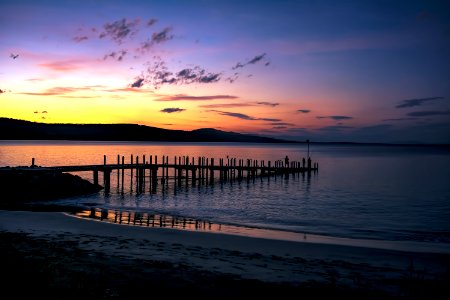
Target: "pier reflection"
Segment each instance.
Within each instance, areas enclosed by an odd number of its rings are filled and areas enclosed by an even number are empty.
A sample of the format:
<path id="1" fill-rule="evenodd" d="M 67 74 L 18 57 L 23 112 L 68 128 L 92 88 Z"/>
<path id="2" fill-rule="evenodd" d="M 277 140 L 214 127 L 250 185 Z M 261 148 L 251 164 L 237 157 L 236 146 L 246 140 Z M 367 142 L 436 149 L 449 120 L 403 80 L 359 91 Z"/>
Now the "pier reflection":
<path id="1" fill-rule="evenodd" d="M 216 233 L 221 233 L 245 236 L 283 240 L 296 241 L 306 241 L 307 237 L 306 233 L 293 232 L 289 231 L 261 228 L 231 225 L 214 223 L 206 220 L 177 216 L 154 213 L 129 211 L 112 210 L 100 208 L 92 208 L 74 213 L 74 216 L 85 219 L 118 224 L 129 226 L 136 226 L 152 228 L 168 228 L 180 230 L 197 231 Z"/>
<path id="2" fill-rule="evenodd" d="M 92 208 L 89 210 L 85 210 L 75 213 L 75 216 L 85 218 L 101 221 L 118 224 L 139 226 L 146 227 L 164 227 L 181 229 L 192 230 L 221 231 L 222 229 L 222 225 L 213 223 L 208 221 L 191 218 L 161 214 L 155 214 L 144 212 L 125 211 L 104 209 L 100 208 Z"/>

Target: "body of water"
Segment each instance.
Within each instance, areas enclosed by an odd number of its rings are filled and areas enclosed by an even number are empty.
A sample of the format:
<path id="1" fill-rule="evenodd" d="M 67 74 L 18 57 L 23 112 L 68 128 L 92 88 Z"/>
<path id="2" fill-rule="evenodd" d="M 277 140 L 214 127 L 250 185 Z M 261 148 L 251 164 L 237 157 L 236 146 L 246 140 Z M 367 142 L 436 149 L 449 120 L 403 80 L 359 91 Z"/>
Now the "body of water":
<path id="1" fill-rule="evenodd" d="M 98 194 L 61 200 L 57 203 L 92 207 L 131 214 L 150 215 L 168 215 L 191 220 L 201 220 L 200 224 L 222 224 L 247 228 L 272 229 L 296 233 L 322 235 L 332 237 L 389 241 L 402 241 L 425 242 L 450 245 L 450 149 L 446 147 L 416 146 L 348 145 L 310 144 L 310 155 L 312 160 L 319 163 L 319 171 L 296 175 L 268 177 L 210 185 L 184 186 L 161 185 L 155 194 L 148 191 L 138 194 L 131 183 L 126 184 L 123 190 L 115 184 L 116 170 L 111 175 L 111 193 L 105 196 L 102 191 Z M 36 164 L 42 166 L 103 164 L 103 155 L 107 155 L 108 163 L 117 163 L 117 155 L 123 156 L 128 164 L 131 155 L 143 157 L 168 155 L 170 164 L 175 156 L 205 157 L 217 159 L 221 158 L 254 159 L 268 161 L 283 160 L 286 155 L 293 161 L 307 157 L 307 144 L 191 143 L 111 142 L 25 141 L 0 141 L 0 166 L 30 165 L 32 158 L 36 158 Z M 82 177 L 92 180 L 92 173 L 80 173 Z M 125 174 L 125 182 L 131 182 L 131 175 L 128 170 Z"/>

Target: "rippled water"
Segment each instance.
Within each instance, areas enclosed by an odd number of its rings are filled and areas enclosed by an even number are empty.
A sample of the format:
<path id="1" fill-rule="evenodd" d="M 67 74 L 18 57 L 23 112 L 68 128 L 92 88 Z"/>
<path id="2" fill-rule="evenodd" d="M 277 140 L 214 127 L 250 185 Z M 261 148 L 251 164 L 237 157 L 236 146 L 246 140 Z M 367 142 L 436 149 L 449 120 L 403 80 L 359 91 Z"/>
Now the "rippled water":
<path id="1" fill-rule="evenodd" d="M 183 185 L 179 187 L 169 181 L 168 187 L 160 184 L 156 193 L 152 194 L 149 189 L 137 195 L 134 185 L 130 185 L 131 175 L 128 170 L 125 174 L 125 184 L 123 192 L 121 186 L 117 186 L 117 174 L 115 170 L 111 175 L 111 193 L 106 196 L 102 193 L 85 197 L 72 198 L 59 201 L 66 204 L 87 205 L 114 210 L 173 215 L 203 220 L 207 222 L 276 229 L 340 237 L 389 240 L 406 240 L 450 243 L 450 151 L 448 147 L 355 145 L 321 145 L 311 144 L 310 157 L 321 165 L 318 172 L 285 176 L 267 177 L 209 185 Z M 117 163 L 117 155 L 123 155 L 128 163 L 131 154 L 148 159 L 150 155 L 161 157 L 168 154 L 170 164 L 175 156 L 206 157 L 248 159 L 276 161 L 288 155 L 291 160 L 300 160 L 307 155 L 306 144 L 269 144 L 197 143 L 193 144 L 177 143 L 109 143 L 92 142 L 0 141 L 0 166 L 30 165 L 34 156 L 37 165 L 45 166 L 66 165 L 103 164 L 103 155 L 107 155 L 108 163 Z M 92 173 L 80 173 L 82 177 L 92 180 Z"/>

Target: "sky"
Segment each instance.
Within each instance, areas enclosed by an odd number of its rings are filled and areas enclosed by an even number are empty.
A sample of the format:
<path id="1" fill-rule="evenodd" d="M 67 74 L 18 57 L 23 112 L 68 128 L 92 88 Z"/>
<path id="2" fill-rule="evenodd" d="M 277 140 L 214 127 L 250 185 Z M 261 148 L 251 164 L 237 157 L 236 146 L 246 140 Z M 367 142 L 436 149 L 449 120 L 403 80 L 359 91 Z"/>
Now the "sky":
<path id="1" fill-rule="evenodd" d="M 130 0 L 42 1 L 0 0 L 0 117 L 50 123 L 132 123 L 169 129 L 186 130 L 208 128 L 301 141 L 415 143 L 450 143 L 450 1 L 272 1 L 152 0 L 140 1 Z"/>

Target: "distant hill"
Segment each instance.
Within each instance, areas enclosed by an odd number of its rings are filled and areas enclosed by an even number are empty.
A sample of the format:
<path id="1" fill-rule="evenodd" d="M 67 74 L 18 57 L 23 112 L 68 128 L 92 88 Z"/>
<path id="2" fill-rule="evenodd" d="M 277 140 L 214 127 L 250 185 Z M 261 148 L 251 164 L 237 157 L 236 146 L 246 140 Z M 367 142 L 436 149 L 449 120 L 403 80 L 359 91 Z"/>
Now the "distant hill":
<path id="1" fill-rule="evenodd" d="M 222 131 L 210 128 L 199 129 L 191 131 L 175 130 L 171 130 L 134 124 L 55 124 L 39 123 L 21 120 L 6 118 L 0 118 L 0 140 L 63 140 L 130 141 L 162 141 L 185 142 L 240 142 L 263 143 L 285 143 L 290 141 L 259 136 Z"/>

